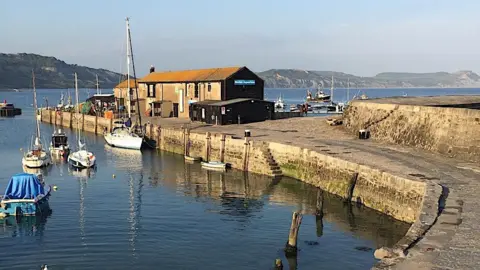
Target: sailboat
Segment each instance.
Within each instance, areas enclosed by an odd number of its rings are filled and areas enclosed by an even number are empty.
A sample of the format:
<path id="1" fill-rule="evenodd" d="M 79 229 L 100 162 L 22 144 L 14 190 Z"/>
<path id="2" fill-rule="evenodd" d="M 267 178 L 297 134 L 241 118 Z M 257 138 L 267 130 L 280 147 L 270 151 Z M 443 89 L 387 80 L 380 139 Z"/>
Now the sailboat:
<path id="1" fill-rule="evenodd" d="M 111 132 L 106 132 L 104 135 L 105 140 L 110 146 L 128 149 L 140 150 L 142 146 L 144 140 L 143 136 L 143 132 L 135 132 L 136 130 L 132 128 L 123 125 L 115 127 Z M 133 61 L 131 46 L 130 29 L 129 22 L 129 18 L 126 18 L 127 40 L 127 104 L 128 118 L 130 122 L 131 117 L 130 84 L 130 61 L 132 60 L 133 67 L 134 71 L 134 78 L 135 76 L 135 71 Z M 137 109 L 139 121 L 141 121 L 141 118 L 139 111 L 138 92 L 137 95 Z M 135 87 L 136 89 L 136 82 Z"/>
<path id="2" fill-rule="evenodd" d="M 37 110 L 37 101 L 35 81 L 35 75 L 32 70 L 33 91 L 34 99 L 34 106 L 36 126 L 36 133 L 33 146 L 28 152 L 24 154 L 22 161 L 23 165 L 29 168 L 39 168 L 47 166 L 51 164 L 50 156 L 43 148 L 41 141 L 40 126 L 38 117 L 36 116 Z"/>
<path id="3" fill-rule="evenodd" d="M 81 142 L 80 133 L 79 123 L 79 119 L 80 111 L 79 113 L 78 88 L 77 75 L 75 72 L 75 84 L 76 106 L 77 132 L 77 138 L 78 142 L 77 151 L 72 153 L 68 157 L 68 161 L 70 165 L 76 168 L 89 168 L 94 167 L 96 162 L 96 158 L 93 153 L 86 150 L 86 145 Z"/>

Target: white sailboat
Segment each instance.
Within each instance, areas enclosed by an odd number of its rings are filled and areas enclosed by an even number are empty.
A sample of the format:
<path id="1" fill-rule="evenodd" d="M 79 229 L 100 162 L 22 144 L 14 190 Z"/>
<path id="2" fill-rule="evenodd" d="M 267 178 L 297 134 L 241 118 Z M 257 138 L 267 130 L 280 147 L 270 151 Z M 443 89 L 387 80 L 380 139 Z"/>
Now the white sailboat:
<path id="1" fill-rule="evenodd" d="M 119 127 L 115 127 L 111 132 L 106 132 L 104 135 L 105 140 L 110 146 L 128 149 L 132 149 L 137 150 L 141 149 L 143 142 L 144 138 L 136 133 L 129 127 L 123 125 Z M 131 90 L 130 81 L 130 68 L 131 56 L 130 31 L 129 20 L 127 17 L 126 21 L 127 35 L 127 104 L 128 118 L 131 119 L 131 113 L 130 88 Z M 138 99 L 136 103 L 138 104 Z"/>
<path id="2" fill-rule="evenodd" d="M 76 168 L 89 168 L 94 167 L 96 163 L 96 159 L 95 155 L 91 152 L 87 151 L 85 144 L 81 142 L 80 132 L 79 125 L 79 119 L 80 111 L 79 113 L 78 88 L 77 75 L 75 72 L 75 86 L 76 104 L 77 134 L 77 138 L 78 142 L 77 151 L 70 153 L 68 157 L 68 161 L 70 165 Z"/>
<path id="3" fill-rule="evenodd" d="M 37 102 L 35 80 L 35 75 L 32 70 L 33 91 L 34 95 L 34 106 L 36 126 L 36 134 L 32 148 L 26 153 L 24 155 L 22 159 L 22 164 L 29 168 L 39 168 L 47 166 L 51 164 L 50 156 L 43 148 L 41 141 L 40 126 L 38 117 L 36 116 L 37 112 Z"/>

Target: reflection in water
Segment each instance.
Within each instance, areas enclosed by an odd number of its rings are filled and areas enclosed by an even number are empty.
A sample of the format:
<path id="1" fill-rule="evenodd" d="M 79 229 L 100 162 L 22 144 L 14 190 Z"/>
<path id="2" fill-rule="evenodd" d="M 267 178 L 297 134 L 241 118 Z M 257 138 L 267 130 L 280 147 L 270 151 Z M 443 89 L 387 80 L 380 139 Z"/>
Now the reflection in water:
<path id="1" fill-rule="evenodd" d="M 80 235 L 81 241 L 83 246 L 87 247 L 85 231 L 85 208 L 84 204 L 85 200 L 84 195 L 84 190 L 87 186 L 87 179 L 82 176 L 78 179 L 80 186 L 80 200 L 79 215 Z M 87 169 L 84 170 L 87 171 Z"/>
<path id="2" fill-rule="evenodd" d="M 120 148 L 112 147 L 106 144 L 105 145 L 105 152 L 107 157 L 107 161 L 108 165 L 113 165 L 116 169 L 121 170 L 126 170 L 130 172 L 141 172 L 143 169 L 142 157 L 142 153 L 140 150 L 124 149 Z"/>
<path id="3" fill-rule="evenodd" d="M 50 166 L 39 168 L 30 168 L 26 166 L 23 165 L 23 171 L 26 173 L 32 174 L 36 174 L 36 175 L 40 174 L 43 176 L 48 176 L 49 172 L 53 171 L 52 170 L 52 166 Z"/>
<path id="4" fill-rule="evenodd" d="M 0 220 L 1 225 L 2 223 L 2 234 L 7 235 L 13 237 L 30 237 L 35 236 L 41 241 L 43 241 L 44 232 L 47 220 L 47 219 L 51 214 L 51 213 L 41 216 L 22 216 L 20 217 L 10 216 Z"/>
<path id="5" fill-rule="evenodd" d="M 94 177 L 97 170 L 97 168 L 96 166 L 88 168 L 84 168 L 80 169 L 78 168 L 74 168 L 70 166 L 68 166 L 68 171 L 71 175 L 76 177 L 80 180 L 81 179 L 85 180 Z"/>

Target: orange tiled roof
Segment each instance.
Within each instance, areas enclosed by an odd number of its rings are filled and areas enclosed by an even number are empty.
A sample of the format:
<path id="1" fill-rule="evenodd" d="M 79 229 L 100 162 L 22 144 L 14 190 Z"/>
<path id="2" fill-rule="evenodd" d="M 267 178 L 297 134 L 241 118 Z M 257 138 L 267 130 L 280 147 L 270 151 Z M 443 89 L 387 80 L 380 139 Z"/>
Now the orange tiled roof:
<path id="1" fill-rule="evenodd" d="M 139 81 L 140 83 L 145 82 L 182 82 L 205 81 L 210 81 L 223 80 L 235 73 L 243 67 L 227 67 L 225 68 L 212 68 L 208 69 L 188 70 L 178 71 L 158 72 L 154 72 L 149 74 Z"/>
<path id="2" fill-rule="evenodd" d="M 115 88 L 127 88 L 128 84 L 127 80 L 125 80 L 123 81 L 114 87 Z M 136 86 L 138 87 L 138 81 L 133 79 L 130 79 L 130 87 L 133 88 L 135 87 L 135 81 L 137 84 Z"/>

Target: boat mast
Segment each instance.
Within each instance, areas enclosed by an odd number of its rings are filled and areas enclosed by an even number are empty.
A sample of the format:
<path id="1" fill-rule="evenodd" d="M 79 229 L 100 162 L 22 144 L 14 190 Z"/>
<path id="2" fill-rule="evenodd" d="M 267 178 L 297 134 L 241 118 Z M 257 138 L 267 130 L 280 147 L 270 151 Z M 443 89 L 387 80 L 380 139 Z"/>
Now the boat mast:
<path id="1" fill-rule="evenodd" d="M 349 89 L 350 91 L 349 77 L 347 80 L 347 103 L 349 100 Z"/>
<path id="2" fill-rule="evenodd" d="M 34 114 L 36 122 L 36 137 L 40 142 L 40 128 L 39 121 L 37 115 L 38 112 L 37 105 L 36 87 L 35 82 L 35 75 L 33 69 L 32 70 L 32 86 L 33 86 L 34 108 L 35 113 Z"/>
<path id="3" fill-rule="evenodd" d="M 330 97 L 331 102 L 333 102 L 333 95 L 334 83 L 334 79 L 332 74 L 331 82 Z"/>
<path id="4" fill-rule="evenodd" d="M 97 95 L 100 94 L 101 94 L 99 90 L 99 85 L 98 74 L 96 74 L 96 85 Z"/>
<path id="5" fill-rule="evenodd" d="M 127 43 L 127 94 L 126 92 L 127 98 L 127 103 L 128 117 L 131 118 L 131 110 L 130 91 L 131 87 L 130 86 L 130 59 L 131 55 L 130 48 L 130 42 L 129 33 L 130 35 L 129 26 L 129 19 L 127 16 L 126 21 Z"/>
<path id="6" fill-rule="evenodd" d="M 138 122 L 140 126 L 142 125 L 140 109 L 139 100 L 138 90 L 138 86 L 136 80 L 137 77 L 136 76 L 135 66 L 133 54 L 133 48 L 131 40 L 131 35 L 130 30 L 129 19 L 127 16 L 127 26 L 128 36 L 127 34 L 129 41 L 130 55 L 132 63 L 133 74 L 135 79 L 134 86 L 135 84 L 136 103 L 137 110 L 136 108 L 138 118 Z"/>
<path id="7" fill-rule="evenodd" d="M 80 115 L 79 117 L 80 112 L 79 107 L 78 87 L 77 77 L 77 73 L 75 71 L 74 75 L 75 79 L 75 90 L 76 106 L 76 110 L 77 116 L 76 114 L 77 122 L 77 133 L 78 145 L 79 149 L 77 150 L 80 150 L 80 134 L 79 121 Z"/>

